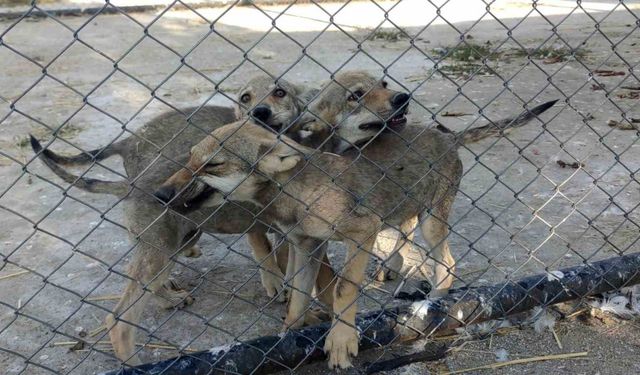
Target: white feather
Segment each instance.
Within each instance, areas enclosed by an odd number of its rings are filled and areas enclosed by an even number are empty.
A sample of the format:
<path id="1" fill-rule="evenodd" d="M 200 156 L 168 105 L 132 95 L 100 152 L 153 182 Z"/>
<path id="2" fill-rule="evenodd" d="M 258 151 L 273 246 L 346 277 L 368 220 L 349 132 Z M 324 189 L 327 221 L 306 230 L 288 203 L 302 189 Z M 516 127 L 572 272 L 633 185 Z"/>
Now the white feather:
<path id="1" fill-rule="evenodd" d="M 619 294 L 606 294 L 601 301 L 590 301 L 589 304 L 593 307 L 602 311 L 612 313 L 620 317 L 625 318 L 631 318 L 639 313 L 633 307 L 633 303 L 627 295 Z"/>
<path id="2" fill-rule="evenodd" d="M 620 292 L 629 296 L 629 297 L 631 308 L 636 314 L 640 314 L 640 285 L 635 285 L 635 286 L 623 288 L 620 291 Z"/>
<path id="3" fill-rule="evenodd" d="M 425 300 L 419 301 L 414 302 L 411 307 L 412 314 L 416 316 L 420 319 L 424 319 L 428 314 L 429 309 L 431 305 L 432 304 L 430 300 L 426 299 Z"/>
<path id="4" fill-rule="evenodd" d="M 547 280 L 549 281 L 560 280 L 564 277 L 564 273 L 561 271 L 557 270 L 555 271 L 551 271 L 547 273 Z"/>
<path id="5" fill-rule="evenodd" d="M 532 322 L 533 320 L 533 327 L 536 332 L 541 332 L 547 329 L 551 330 L 555 326 L 556 318 L 553 314 L 544 309 L 537 306 L 532 310 L 531 317 Z"/>
<path id="6" fill-rule="evenodd" d="M 505 362 L 509 360 L 509 353 L 504 348 L 500 348 L 495 351 L 496 361 L 499 362 Z"/>

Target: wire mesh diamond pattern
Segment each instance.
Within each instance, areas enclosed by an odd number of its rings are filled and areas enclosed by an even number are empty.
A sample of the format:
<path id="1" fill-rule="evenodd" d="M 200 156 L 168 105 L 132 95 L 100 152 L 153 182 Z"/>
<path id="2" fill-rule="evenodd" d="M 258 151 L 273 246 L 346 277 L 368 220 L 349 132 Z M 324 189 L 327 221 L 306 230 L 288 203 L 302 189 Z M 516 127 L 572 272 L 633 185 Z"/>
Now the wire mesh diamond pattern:
<path id="1" fill-rule="evenodd" d="M 640 313 L 639 284 L 638 163 L 640 6 L 632 1 L 383 1 L 203 2 L 183 1 L 118 2 L 32 1 L 26 5 L 0 0 L 0 171 L 1 249 L 0 286 L 0 364 L 9 374 L 160 373 L 326 373 L 326 368 L 355 368 L 365 373 L 464 372 L 487 364 L 486 352 L 503 363 L 508 351 L 530 350 L 537 355 L 527 341 L 549 332 L 566 358 L 582 357 L 593 337 L 563 348 L 575 335 L 554 330 L 554 316 L 577 332 L 585 332 L 574 317 L 610 313 L 627 319 Z M 616 358 L 602 364 L 614 374 L 625 362 Z M 529 325 L 540 333 L 513 332 L 512 328 Z M 572 373 L 600 366 L 576 363 Z"/>

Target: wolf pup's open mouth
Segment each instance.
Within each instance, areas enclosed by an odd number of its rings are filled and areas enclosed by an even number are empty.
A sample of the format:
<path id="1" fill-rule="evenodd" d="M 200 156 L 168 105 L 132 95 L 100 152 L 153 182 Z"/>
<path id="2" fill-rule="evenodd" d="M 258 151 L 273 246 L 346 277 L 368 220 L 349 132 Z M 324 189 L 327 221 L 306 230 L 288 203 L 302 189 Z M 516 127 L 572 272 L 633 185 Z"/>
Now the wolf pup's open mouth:
<path id="1" fill-rule="evenodd" d="M 405 113 L 398 113 L 393 117 L 386 122 L 385 125 L 391 129 L 395 131 L 399 131 L 403 129 L 407 122 L 407 117 L 406 119 Z"/>

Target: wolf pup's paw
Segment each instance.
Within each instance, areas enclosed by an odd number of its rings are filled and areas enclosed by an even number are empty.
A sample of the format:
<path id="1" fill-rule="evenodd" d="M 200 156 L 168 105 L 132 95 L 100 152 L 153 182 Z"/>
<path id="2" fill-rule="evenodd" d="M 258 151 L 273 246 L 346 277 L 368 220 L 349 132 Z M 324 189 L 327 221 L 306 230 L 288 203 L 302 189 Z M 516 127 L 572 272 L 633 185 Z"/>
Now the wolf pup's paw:
<path id="1" fill-rule="evenodd" d="M 192 297 L 191 297 L 189 292 L 185 290 L 180 288 L 176 281 L 171 279 L 166 281 L 164 285 L 160 289 L 157 294 L 159 295 L 162 305 L 165 309 L 182 308 L 190 305 L 196 300 Z"/>
<path id="2" fill-rule="evenodd" d="M 338 323 L 335 327 L 332 328 L 325 341 L 324 350 L 329 357 L 328 366 L 330 369 L 334 369 L 338 368 L 345 369 L 352 366 L 350 358 L 358 355 L 358 343 L 359 341 L 356 329 L 343 323 Z"/>
<path id="3" fill-rule="evenodd" d="M 287 298 L 287 292 L 284 287 L 283 283 L 284 279 L 284 275 L 280 273 L 279 275 L 273 273 L 265 270 L 260 269 L 261 280 L 262 284 L 266 291 L 268 297 L 272 298 L 276 298 L 276 301 L 282 303 L 286 302 Z"/>
<path id="4" fill-rule="evenodd" d="M 194 245 L 190 247 L 184 250 L 183 249 L 182 255 L 189 258 L 197 258 L 201 256 L 202 252 L 199 246 L 198 245 Z"/>

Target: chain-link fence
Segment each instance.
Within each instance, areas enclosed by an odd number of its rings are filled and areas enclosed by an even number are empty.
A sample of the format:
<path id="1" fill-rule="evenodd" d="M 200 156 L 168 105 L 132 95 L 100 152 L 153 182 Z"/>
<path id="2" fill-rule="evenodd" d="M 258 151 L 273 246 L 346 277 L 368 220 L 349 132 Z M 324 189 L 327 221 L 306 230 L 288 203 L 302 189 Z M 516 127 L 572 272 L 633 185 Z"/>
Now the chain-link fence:
<path id="1" fill-rule="evenodd" d="M 638 252 L 638 132 L 640 5 L 630 1 L 400 1 L 251 3 L 197 2 L 86 3 L 37 1 L 22 5 L 0 0 L 0 136 L 2 265 L 0 272 L 0 366 L 10 374 L 163 373 L 326 373 L 326 365 L 369 373 L 459 373 L 522 364 L 526 373 L 548 371 L 541 360 L 564 360 L 569 372 L 629 373 L 635 356 L 615 346 L 636 334 L 635 324 L 618 331 L 598 311 L 629 318 L 640 312 L 635 284 L 640 283 Z M 591 316 L 599 316 L 599 323 L 579 324 Z M 596 363 L 578 360 L 587 356 L 603 360 Z"/>

